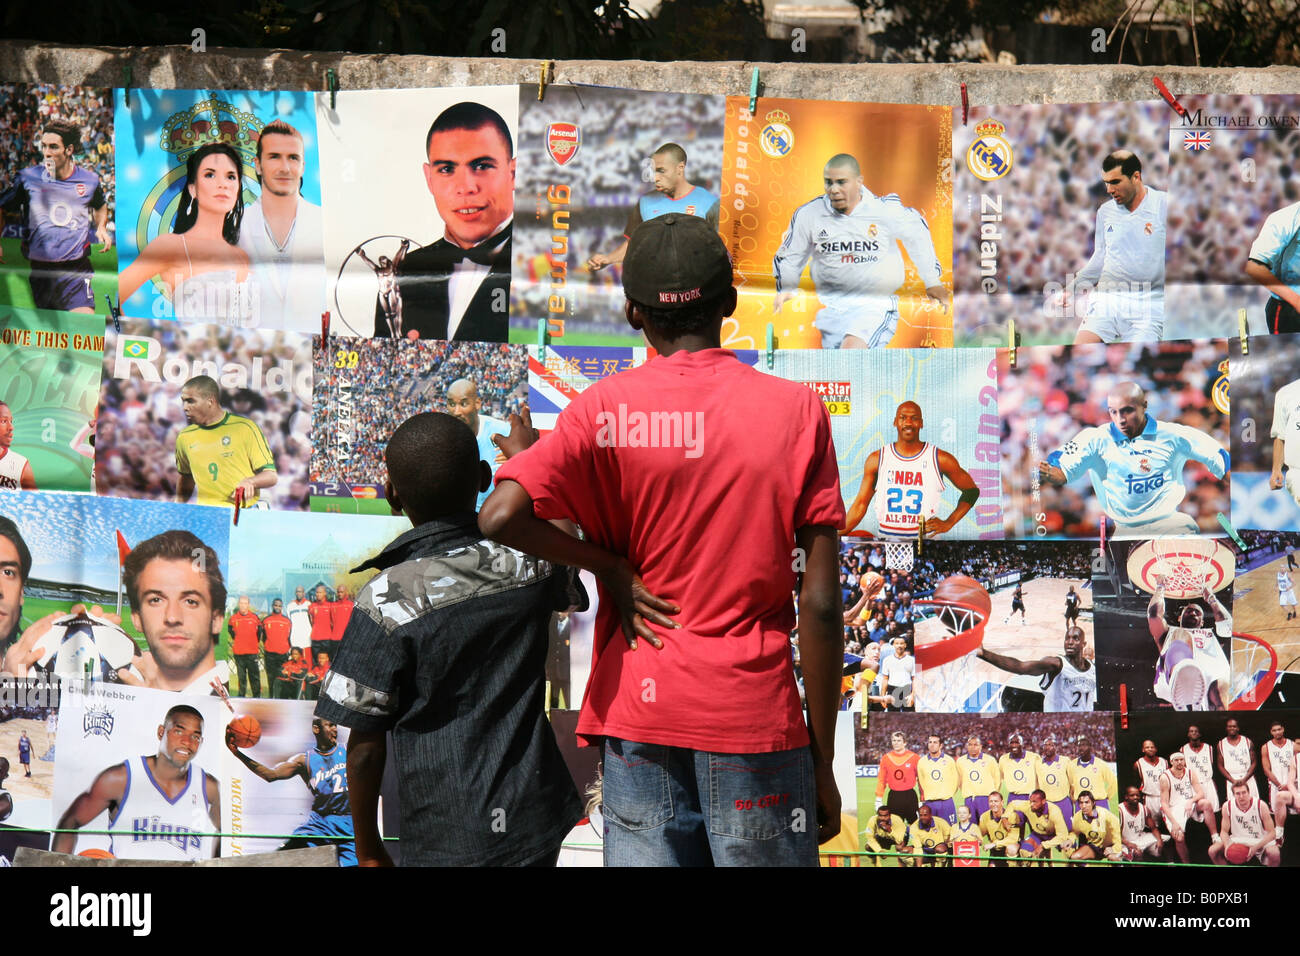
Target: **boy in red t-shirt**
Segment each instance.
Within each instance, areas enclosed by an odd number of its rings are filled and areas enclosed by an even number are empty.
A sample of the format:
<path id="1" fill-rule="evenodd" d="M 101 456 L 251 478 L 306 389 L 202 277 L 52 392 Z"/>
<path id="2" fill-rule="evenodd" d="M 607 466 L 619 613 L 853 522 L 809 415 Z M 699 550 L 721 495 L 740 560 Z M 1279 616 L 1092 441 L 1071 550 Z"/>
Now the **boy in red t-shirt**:
<path id="1" fill-rule="evenodd" d="M 601 595 L 591 676 L 577 729 L 584 743 L 604 742 L 603 809 L 606 865 L 817 864 L 817 847 L 840 829 L 840 800 L 831 770 L 843 651 L 837 532 L 844 515 L 827 413 L 812 389 L 755 371 L 720 346 L 722 321 L 736 309 L 731 265 L 721 238 L 698 217 L 668 214 L 641 224 L 629 241 L 623 276 L 628 324 L 644 334 L 659 356 L 640 367 L 602 380 L 573 400 L 548 436 L 501 467 L 480 515 L 480 530 L 504 544 L 558 563 L 587 568 L 597 576 Z M 788 639 L 796 621 L 790 593 L 799 588 L 799 648 L 809 713 L 805 725 Z M 564 517 L 578 523 L 586 540 L 572 538 L 547 522 Z"/>

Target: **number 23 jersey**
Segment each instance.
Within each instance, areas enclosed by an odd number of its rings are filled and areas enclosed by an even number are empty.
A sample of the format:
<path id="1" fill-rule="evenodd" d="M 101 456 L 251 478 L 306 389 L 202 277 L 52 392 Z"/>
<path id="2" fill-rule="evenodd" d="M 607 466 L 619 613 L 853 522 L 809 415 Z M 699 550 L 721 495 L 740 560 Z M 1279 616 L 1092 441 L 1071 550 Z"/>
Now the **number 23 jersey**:
<path id="1" fill-rule="evenodd" d="M 923 517 L 928 520 L 937 514 L 945 484 L 938 462 L 938 447 L 926 442 L 915 456 L 901 456 L 891 443 L 881 447 L 878 468 L 878 485 L 875 497 L 877 518 L 880 532 L 884 535 L 916 537 L 919 520 Z"/>

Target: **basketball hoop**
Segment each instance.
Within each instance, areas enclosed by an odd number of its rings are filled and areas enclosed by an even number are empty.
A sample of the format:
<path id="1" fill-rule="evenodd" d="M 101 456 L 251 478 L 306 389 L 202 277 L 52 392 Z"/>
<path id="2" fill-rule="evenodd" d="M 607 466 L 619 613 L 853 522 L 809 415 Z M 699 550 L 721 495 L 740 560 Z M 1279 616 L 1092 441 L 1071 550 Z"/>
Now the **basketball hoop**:
<path id="1" fill-rule="evenodd" d="M 1157 590 L 1157 578 L 1165 577 L 1164 594 L 1168 599 L 1182 600 L 1200 597 L 1206 588 L 1214 594 L 1232 582 L 1235 576 L 1235 559 L 1231 550 L 1216 540 L 1207 538 L 1170 538 L 1141 542 L 1130 553 L 1127 564 L 1130 579 L 1137 588 L 1153 593 Z"/>
<path id="2" fill-rule="evenodd" d="M 971 605 L 929 600 L 913 601 L 913 607 L 932 610 L 930 617 L 939 621 L 947 633 L 939 639 L 916 643 L 914 648 L 917 670 L 914 680 L 915 705 L 917 710 L 954 713 L 963 702 L 963 697 L 967 692 L 968 676 L 975 652 L 982 644 L 987 618 L 981 610 Z"/>
<path id="3" fill-rule="evenodd" d="M 886 569 L 908 573 L 913 569 L 914 559 L 913 543 L 909 542 L 887 542 L 885 546 L 886 550 Z"/>
<path id="4" fill-rule="evenodd" d="M 1233 633 L 1231 662 L 1233 675 L 1230 687 L 1231 699 L 1227 706 L 1229 710 L 1246 711 L 1260 709 L 1271 694 L 1276 683 L 1278 661 L 1276 651 L 1269 643 L 1249 634 Z"/>

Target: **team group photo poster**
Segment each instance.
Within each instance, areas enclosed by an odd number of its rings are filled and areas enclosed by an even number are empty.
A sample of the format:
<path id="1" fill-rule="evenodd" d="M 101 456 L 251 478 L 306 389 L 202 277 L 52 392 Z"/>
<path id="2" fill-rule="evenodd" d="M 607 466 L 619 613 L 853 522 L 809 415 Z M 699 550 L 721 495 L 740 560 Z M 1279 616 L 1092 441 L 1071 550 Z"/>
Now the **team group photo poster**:
<path id="1" fill-rule="evenodd" d="M 1163 102 L 1022 105 L 971 108 L 966 123 L 953 122 L 955 337 L 958 346 L 1006 343 L 1011 319 L 1024 345 L 1082 342 L 1153 341 L 1224 334 L 1222 329 L 1202 322 L 1197 311 L 1185 314 L 1165 310 L 1165 242 L 1167 209 L 1172 206 L 1166 146 L 1170 112 Z"/>
<path id="2" fill-rule="evenodd" d="M 122 192 L 118 215 L 120 304 L 124 315 L 147 319 L 179 319 L 249 328 L 318 330 L 324 303 L 320 169 L 313 93 L 279 91 L 135 90 L 115 90 L 118 161 Z"/>
<path id="3" fill-rule="evenodd" d="M 0 308 L 0 488 L 91 492 L 94 432 L 100 380 L 105 322 L 101 316 Z"/>
<path id="4" fill-rule="evenodd" d="M 1300 229 L 1300 184 L 1294 174 L 1294 159 L 1300 144 L 1300 99 L 1294 96 L 1192 96 L 1183 98 L 1186 117 L 1170 115 L 1168 147 L 1173 195 L 1178 199 L 1170 205 L 1168 266 L 1170 313 L 1199 316 L 1207 330 L 1198 335 L 1239 335 L 1239 310 L 1245 309 L 1249 334 L 1300 332 L 1300 254 L 1296 251 Z"/>
<path id="5" fill-rule="evenodd" d="M 947 347 L 953 345 L 952 250 L 951 110 L 945 107 L 778 99 L 761 99 L 757 115 L 749 115 L 747 97 L 728 97 L 719 226 L 734 263 L 740 301 L 735 315 L 723 324 L 723 346 L 735 348 L 765 348 L 768 323 L 779 348 Z"/>
<path id="6" fill-rule="evenodd" d="M 325 259 L 329 280 L 327 299 L 335 335 L 497 342 L 507 342 L 512 252 L 519 91 L 515 86 L 352 91 L 339 95 L 333 108 L 327 95 L 316 100 L 325 198 Z"/>
<path id="7" fill-rule="evenodd" d="M 998 398 L 1003 424 L 1002 459 L 1003 505 L 1007 538 L 1099 538 L 1104 526 L 1107 537 L 1146 538 L 1159 535 L 1226 534 L 1217 516 L 1229 514 L 1228 345 L 1223 339 L 1120 345 L 1043 346 L 1017 349 L 1014 367 L 1008 349 L 998 349 Z"/>
<path id="8" fill-rule="evenodd" d="M 106 331 L 96 449 L 96 491 L 102 495 L 217 505 L 251 507 L 304 510 L 308 507 L 307 471 L 311 455 L 312 339 L 305 335 L 281 331 L 232 329 L 224 326 L 126 319 L 119 332 L 110 326 Z"/>
<path id="9" fill-rule="evenodd" d="M 106 295 L 117 292 L 117 258 L 114 218 L 116 201 L 113 91 L 106 88 L 49 84 L 0 84 L 0 304 L 29 309 L 108 313 Z"/>
<path id="10" fill-rule="evenodd" d="M 719 96 L 556 85 L 540 103 L 532 87 L 520 86 L 519 119 L 520 138 L 515 194 L 520 214 L 516 224 L 511 302 L 511 342 L 536 343 L 539 320 L 546 319 L 552 340 L 568 346 L 637 346 L 643 339 L 625 323 L 621 266 L 628 236 L 637 223 L 671 212 L 700 217 L 717 227 L 722 173 L 724 98 Z"/>

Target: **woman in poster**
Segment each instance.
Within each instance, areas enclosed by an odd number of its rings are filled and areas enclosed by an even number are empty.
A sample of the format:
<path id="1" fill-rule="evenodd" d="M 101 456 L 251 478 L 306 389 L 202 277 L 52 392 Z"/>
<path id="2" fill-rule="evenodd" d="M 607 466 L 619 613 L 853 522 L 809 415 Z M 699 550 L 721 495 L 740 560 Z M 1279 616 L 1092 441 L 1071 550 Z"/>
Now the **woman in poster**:
<path id="1" fill-rule="evenodd" d="M 248 256 L 237 245 L 243 212 L 241 164 L 237 151 L 222 142 L 201 147 L 188 160 L 185 190 L 170 233 L 158 236 L 145 247 L 138 258 L 121 274 L 119 281 L 120 300 L 127 301 L 147 280 L 158 278 L 171 299 L 175 318 L 252 325 L 253 310 Z"/>

